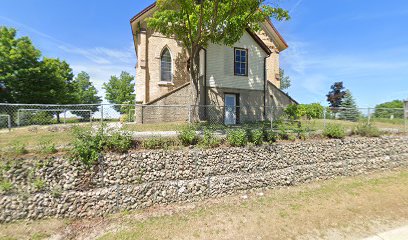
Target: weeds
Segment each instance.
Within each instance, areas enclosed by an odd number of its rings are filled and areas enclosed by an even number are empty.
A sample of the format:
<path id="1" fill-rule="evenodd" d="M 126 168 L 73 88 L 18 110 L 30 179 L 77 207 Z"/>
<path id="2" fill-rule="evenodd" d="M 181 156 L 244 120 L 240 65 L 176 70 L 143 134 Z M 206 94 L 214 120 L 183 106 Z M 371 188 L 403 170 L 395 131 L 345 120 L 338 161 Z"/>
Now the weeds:
<path id="1" fill-rule="evenodd" d="M 247 131 L 243 129 L 236 129 L 228 131 L 227 136 L 227 141 L 229 144 L 230 145 L 234 147 L 240 147 L 245 146 L 248 142 L 248 140 Z"/>
<path id="2" fill-rule="evenodd" d="M 346 133 L 344 127 L 338 124 L 328 124 L 324 130 L 323 135 L 329 138 L 339 139 L 343 139 L 346 135 Z"/>
<path id="3" fill-rule="evenodd" d="M 213 148 L 218 146 L 221 144 L 221 140 L 219 138 L 215 137 L 213 131 L 209 129 L 204 129 L 203 137 L 200 142 L 200 145 L 206 148 Z"/>
<path id="4" fill-rule="evenodd" d="M 3 193 L 7 193 L 11 192 L 11 191 L 14 187 L 11 181 L 7 180 L 2 180 L 0 183 L 0 189 Z"/>
<path id="5" fill-rule="evenodd" d="M 194 128 L 190 127 L 184 127 L 179 133 L 178 137 L 183 145 L 186 146 L 194 145 L 198 143 L 198 136 Z"/>

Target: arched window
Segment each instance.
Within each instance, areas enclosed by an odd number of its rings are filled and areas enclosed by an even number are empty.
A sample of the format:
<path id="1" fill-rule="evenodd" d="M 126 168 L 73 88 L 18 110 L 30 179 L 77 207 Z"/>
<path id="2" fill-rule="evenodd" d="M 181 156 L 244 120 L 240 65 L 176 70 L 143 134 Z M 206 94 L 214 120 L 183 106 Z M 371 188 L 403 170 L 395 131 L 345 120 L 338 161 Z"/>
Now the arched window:
<path id="1" fill-rule="evenodd" d="M 172 80 L 172 59 L 171 54 L 168 48 L 166 47 L 163 51 L 161 57 L 161 81 L 167 82 L 171 82 Z"/>

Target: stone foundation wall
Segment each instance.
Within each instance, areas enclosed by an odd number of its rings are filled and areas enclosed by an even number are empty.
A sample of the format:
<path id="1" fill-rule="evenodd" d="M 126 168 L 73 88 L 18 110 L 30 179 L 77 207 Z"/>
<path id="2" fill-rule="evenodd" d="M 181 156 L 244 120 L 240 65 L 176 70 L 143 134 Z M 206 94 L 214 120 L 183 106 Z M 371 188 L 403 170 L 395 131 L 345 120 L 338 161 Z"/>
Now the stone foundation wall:
<path id="1" fill-rule="evenodd" d="M 21 159 L 2 165 L 1 179 L 13 182 L 13 191 L 0 194 L 0 222 L 7 222 L 19 219 L 40 219 L 46 217 L 59 217 L 70 218 L 100 216 L 126 209 L 130 210 L 143 208 L 158 204 L 165 204 L 179 202 L 195 201 L 211 197 L 218 197 L 241 191 L 257 188 L 269 188 L 294 185 L 315 180 L 360 174 L 381 170 L 408 167 L 408 136 L 389 136 L 380 138 L 351 138 L 343 140 L 328 140 L 287 143 L 280 143 L 258 147 L 238 148 L 221 148 L 206 150 L 197 149 L 173 151 L 142 151 L 125 154 L 107 154 L 96 167 L 87 171 L 80 166 L 70 163 L 63 157 L 51 159 Z M 38 189 L 39 182 L 43 182 L 43 187 Z"/>

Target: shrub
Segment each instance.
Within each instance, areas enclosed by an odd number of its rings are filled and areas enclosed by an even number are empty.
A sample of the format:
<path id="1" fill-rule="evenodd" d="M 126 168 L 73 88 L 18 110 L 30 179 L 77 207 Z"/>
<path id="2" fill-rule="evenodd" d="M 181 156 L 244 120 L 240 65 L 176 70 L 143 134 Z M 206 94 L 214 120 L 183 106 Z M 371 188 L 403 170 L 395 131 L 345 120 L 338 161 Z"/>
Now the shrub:
<path id="1" fill-rule="evenodd" d="M 37 179 L 39 178 L 35 179 L 33 183 L 34 187 L 37 191 L 42 191 L 45 187 L 45 181 L 44 181 L 41 179 Z"/>
<path id="2" fill-rule="evenodd" d="M 276 142 L 278 137 L 276 132 L 274 130 L 270 129 L 271 130 L 265 130 L 264 132 L 264 136 L 267 142 L 271 143 Z"/>
<path id="3" fill-rule="evenodd" d="M 126 133 L 116 132 L 112 132 L 106 139 L 105 150 L 108 150 L 122 153 L 127 151 L 131 148 L 132 144 L 132 138 L 130 134 Z"/>
<path id="4" fill-rule="evenodd" d="M 382 135 L 382 132 L 376 127 L 368 123 L 362 123 L 364 124 L 360 124 L 353 129 L 353 134 L 368 137 L 378 137 Z"/>
<path id="5" fill-rule="evenodd" d="M 338 124 L 328 124 L 324 130 L 323 135 L 330 138 L 340 139 L 344 138 L 346 134 L 345 131 L 344 127 Z"/>
<path id="6" fill-rule="evenodd" d="M 22 143 L 18 142 L 14 142 L 16 143 L 13 143 L 12 147 L 12 151 L 16 154 L 20 155 L 27 154 L 28 152 L 27 148 L 26 150 L 26 145 Z"/>
<path id="7" fill-rule="evenodd" d="M 3 193 L 7 193 L 11 191 L 13 189 L 13 185 L 10 181 L 6 180 L 2 180 L 0 183 L 0 189 Z"/>
<path id="8" fill-rule="evenodd" d="M 288 140 L 289 138 L 289 133 L 287 131 L 286 127 L 284 125 L 280 125 L 278 128 L 278 138 L 281 140 Z"/>
<path id="9" fill-rule="evenodd" d="M 119 119 L 121 123 L 131 122 L 131 117 L 127 114 L 123 114 L 119 117 L 121 118 Z"/>
<path id="10" fill-rule="evenodd" d="M 290 119 L 295 120 L 300 118 L 305 117 L 309 119 L 316 119 L 321 118 L 323 114 L 324 108 L 321 104 L 317 103 L 314 103 L 310 104 L 291 104 L 285 109 L 285 113 L 287 114 Z"/>
<path id="11" fill-rule="evenodd" d="M 42 141 L 40 144 L 40 152 L 46 154 L 52 154 L 57 152 L 58 151 L 55 146 L 55 144 L 50 141 Z"/>
<path id="12" fill-rule="evenodd" d="M 250 137 L 250 142 L 254 144 L 255 145 L 261 145 L 263 142 L 264 134 L 262 130 L 253 130 L 249 133 L 251 134 Z"/>
<path id="13" fill-rule="evenodd" d="M 236 129 L 234 130 L 230 130 L 227 134 L 227 139 L 228 143 L 232 146 L 240 147 L 241 146 L 245 146 L 248 142 L 248 140 L 247 131 L 243 129 Z"/>
<path id="14" fill-rule="evenodd" d="M 179 133 L 178 137 L 183 145 L 186 146 L 194 145 L 197 144 L 198 140 L 198 136 L 194 128 L 190 127 L 184 127 Z"/>
<path id="15" fill-rule="evenodd" d="M 175 140 L 170 138 L 154 137 L 155 138 L 150 138 L 143 140 L 142 144 L 143 148 L 148 149 L 167 149 L 171 146 L 173 146 L 177 145 Z"/>
<path id="16" fill-rule="evenodd" d="M 108 150 L 122 152 L 129 150 L 132 145 L 132 141 L 131 136 L 123 133 L 119 132 L 104 133 L 103 128 L 102 127 L 95 131 L 89 128 L 75 127 L 73 132 L 75 139 L 74 137 L 73 147 L 71 152 L 74 159 L 78 160 L 86 166 L 89 167 L 95 164 L 98 160 L 101 151 Z"/>
<path id="17" fill-rule="evenodd" d="M 203 137 L 200 142 L 200 145 L 207 148 L 211 148 L 219 146 L 221 144 L 221 140 L 219 138 L 215 137 L 213 131 L 209 129 L 204 129 Z"/>

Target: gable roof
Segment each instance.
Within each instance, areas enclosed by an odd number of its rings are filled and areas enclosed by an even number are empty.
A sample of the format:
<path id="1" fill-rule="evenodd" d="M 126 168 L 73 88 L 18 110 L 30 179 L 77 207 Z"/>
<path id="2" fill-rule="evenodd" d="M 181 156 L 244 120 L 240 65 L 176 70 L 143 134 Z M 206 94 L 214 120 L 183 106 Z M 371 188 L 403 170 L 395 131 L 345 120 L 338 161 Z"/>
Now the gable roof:
<path id="1" fill-rule="evenodd" d="M 289 47 L 288 46 L 288 45 L 281 35 L 277 30 L 270 19 L 268 17 L 266 20 L 266 24 L 264 24 L 267 29 L 267 33 L 273 38 L 277 40 L 278 46 L 279 51 L 282 51 Z M 142 17 L 147 13 L 156 8 L 157 3 L 156 1 L 150 5 L 130 19 L 130 22 L 133 29 L 133 22 L 137 21 L 138 19 Z M 270 55 L 271 51 L 267 45 L 253 32 L 252 31 L 247 29 L 247 31 L 251 36 L 261 47 L 264 51 Z"/>

